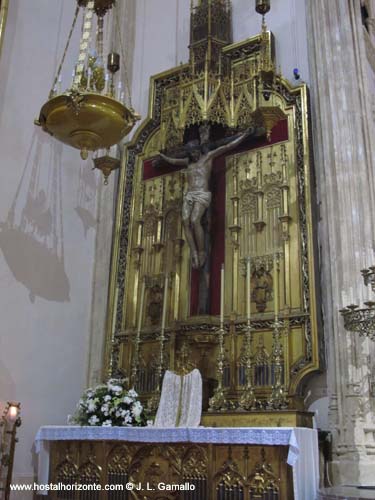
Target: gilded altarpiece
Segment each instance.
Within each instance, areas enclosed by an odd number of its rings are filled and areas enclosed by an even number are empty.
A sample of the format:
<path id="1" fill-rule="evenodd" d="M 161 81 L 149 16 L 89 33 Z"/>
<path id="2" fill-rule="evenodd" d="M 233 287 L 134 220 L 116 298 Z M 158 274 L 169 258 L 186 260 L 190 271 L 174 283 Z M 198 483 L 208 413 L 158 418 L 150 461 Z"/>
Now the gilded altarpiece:
<path id="1" fill-rule="evenodd" d="M 314 235 L 313 180 L 309 143 L 309 106 L 307 85 L 293 86 L 275 71 L 270 82 L 270 69 L 275 67 L 273 35 L 264 29 L 260 35 L 236 44 L 228 43 L 230 33 L 213 47 L 206 46 L 206 57 L 202 59 L 193 28 L 189 63 L 153 77 L 151 82 L 149 115 L 125 151 L 119 186 L 107 327 L 106 372 L 131 378 L 145 402 L 156 396 L 162 371 L 199 368 L 204 379 L 205 409 L 217 383 L 218 335 L 220 304 L 220 270 L 223 263 L 225 270 L 225 293 L 223 363 L 222 380 L 229 413 L 237 408 L 247 382 L 245 337 L 246 319 L 246 261 L 251 258 L 251 376 L 257 403 L 256 412 L 265 411 L 275 382 L 274 308 L 276 292 L 279 297 L 281 383 L 287 395 L 285 411 L 303 410 L 302 380 L 309 374 L 319 369 L 319 318 Z M 197 141 L 199 125 L 210 125 L 211 140 L 223 143 L 230 140 L 230 130 L 237 132 L 259 125 L 259 116 L 273 116 L 272 128 L 267 121 L 261 122 L 267 133 L 251 135 L 240 146 L 215 160 L 210 180 L 212 203 L 202 220 L 208 251 L 207 263 L 200 269 L 193 269 L 182 223 L 181 209 L 184 193 L 189 189 L 185 169 L 152 161 L 162 151 L 178 156 L 188 140 Z M 297 421 L 283 420 L 272 421 L 260 413 L 255 425 L 295 425 Z M 275 253 L 280 267 L 279 291 L 275 290 Z M 161 338 L 163 300 L 167 300 L 166 326 Z M 241 425 L 246 425 L 247 419 L 241 414 Z"/>

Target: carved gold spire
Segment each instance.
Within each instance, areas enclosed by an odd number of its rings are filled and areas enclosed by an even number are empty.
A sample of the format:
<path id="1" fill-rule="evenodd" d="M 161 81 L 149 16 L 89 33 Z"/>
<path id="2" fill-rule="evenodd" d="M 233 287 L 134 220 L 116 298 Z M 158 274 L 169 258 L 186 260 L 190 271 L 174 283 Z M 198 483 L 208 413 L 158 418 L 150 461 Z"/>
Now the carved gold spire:
<path id="1" fill-rule="evenodd" d="M 250 39 L 251 51 L 248 47 L 244 49 L 244 43 L 232 44 L 232 17 L 230 0 L 191 0 L 190 44 L 189 49 L 190 53 L 189 64 L 182 66 L 174 82 L 164 90 L 161 111 L 161 125 L 160 144 L 162 150 L 170 151 L 182 145 L 185 130 L 195 125 L 206 123 L 219 125 L 224 129 L 235 129 L 239 131 L 256 125 L 260 128 L 265 128 L 269 138 L 273 125 L 286 116 L 277 111 L 274 101 L 273 85 L 276 74 L 275 69 L 273 39 L 264 22 L 264 16 L 269 10 L 270 2 L 257 2 L 256 7 L 263 16 L 262 30 L 260 34 Z"/>
<path id="2" fill-rule="evenodd" d="M 229 0 L 198 0 L 198 3 L 191 1 L 190 41 L 190 63 L 193 67 L 193 72 L 199 72 L 207 69 L 211 72 L 218 73 L 221 68 L 222 48 L 231 43 L 232 43 L 232 28 L 231 5 Z"/>

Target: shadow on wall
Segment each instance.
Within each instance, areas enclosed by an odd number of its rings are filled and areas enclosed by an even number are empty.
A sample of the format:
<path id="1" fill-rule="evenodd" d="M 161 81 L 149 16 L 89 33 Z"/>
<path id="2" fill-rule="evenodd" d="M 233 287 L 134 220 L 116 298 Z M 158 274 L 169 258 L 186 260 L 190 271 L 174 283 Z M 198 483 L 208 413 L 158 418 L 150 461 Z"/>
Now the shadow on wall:
<path id="1" fill-rule="evenodd" d="M 16 385 L 11 373 L 5 363 L 6 360 L 0 359 L 0 393 L 1 397 L 0 404 L 0 415 L 3 410 L 3 406 L 7 400 L 9 401 L 13 400 L 16 392 Z M 0 353 L 1 351 L 1 343 L 0 341 Z"/>
<path id="2" fill-rule="evenodd" d="M 63 237 L 62 198 L 61 165 L 62 145 L 41 136 L 40 131 L 35 131 L 32 138 L 23 173 L 13 202 L 5 222 L 0 222 L 0 247 L 7 263 L 15 279 L 28 289 L 31 302 L 38 296 L 51 301 L 62 302 L 69 301 L 70 284 L 65 271 Z"/>
<path id="3" fill-rule="evenodd" d="M 97 223 L 95 216 L 96 199 L 96 195 L 98 184 L 96 176 L 93 170 L 87 167 L 87 161 L 85 164 L 81 165 L 79 175 L 79 185 L 77 195 L 77 204 L 75 211 L 82 222 L 85 238 L 87 237 L 88 229 L 96 227 Z"/>

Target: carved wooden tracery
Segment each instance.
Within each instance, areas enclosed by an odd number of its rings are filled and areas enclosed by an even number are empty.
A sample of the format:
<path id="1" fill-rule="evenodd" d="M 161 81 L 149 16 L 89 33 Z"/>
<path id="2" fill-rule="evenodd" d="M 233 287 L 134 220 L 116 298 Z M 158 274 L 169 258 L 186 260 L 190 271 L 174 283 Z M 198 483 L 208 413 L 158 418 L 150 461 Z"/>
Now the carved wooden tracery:
<path id="1" fill-rule="evenodd" d="M 80 499 L 93 500 L 104 498 L 111 500 L 125 500 L 129 499 L 142 500 L 172 499 L 189 500 L 252 500 L 256 499 L 269 500 L 277 500 L 293 498 L 293 490 L 290 469 L 286 463 L 287 447 L 270 446 L 266 447 L 239 445 L 213 445 L 203 444 L 197 445 L 181 443 L 167 444 L 147 444 L 137 443 L 115 444 L 109 441 L 95 442 L 88 446 L 82 441 L 57 442 L 51 444 L 51 458 L 50 481 L 54 483 L 72 484 L 122 485 L 123 490 L 116 489 L 98 494 L 98 490 L 73 491 L 51 491 L 49 498 L 53 499 L 76 500 Z M 170 485 L 192 485 L 192 489 L 180 491 L 161 491 L 158 487 L 159 483 Z M 135 488 L 130 492 L 125 486 L 131 482 Z M 67 445 L 70 451 L 67 458 L 66 449 Z"/>

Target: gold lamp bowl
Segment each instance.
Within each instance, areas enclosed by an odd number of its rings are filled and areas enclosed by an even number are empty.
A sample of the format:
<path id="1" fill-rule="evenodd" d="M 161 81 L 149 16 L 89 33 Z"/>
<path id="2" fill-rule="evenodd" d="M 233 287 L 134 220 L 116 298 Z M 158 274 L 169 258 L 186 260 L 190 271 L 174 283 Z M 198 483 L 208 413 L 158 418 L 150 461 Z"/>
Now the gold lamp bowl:
<path id="1" fill-rule="evenodd" d="M 131 110 L 118 101 L 108 96 L 89 92 L 81 92 L 73 90 L 68 93 L 56 96 L 47 101 L 41 109 L 39 120 L 35 123 L 41 126 L 44 130 L 62 142 L 80 150 L 83 159 L 88 158 L 88 151 L 94 151 L 100 149 L 107 149 L 118 142 L 131 131 L 139 117 Z"/>

